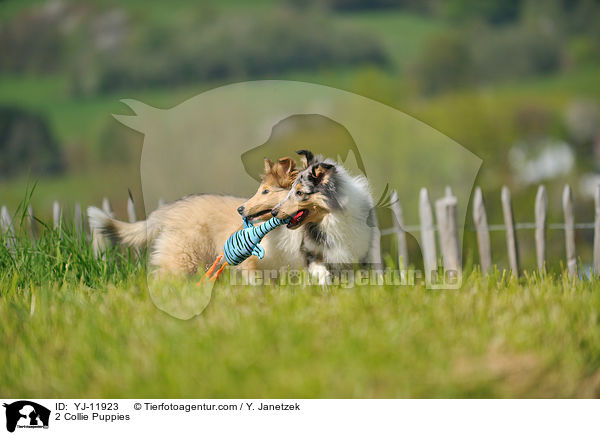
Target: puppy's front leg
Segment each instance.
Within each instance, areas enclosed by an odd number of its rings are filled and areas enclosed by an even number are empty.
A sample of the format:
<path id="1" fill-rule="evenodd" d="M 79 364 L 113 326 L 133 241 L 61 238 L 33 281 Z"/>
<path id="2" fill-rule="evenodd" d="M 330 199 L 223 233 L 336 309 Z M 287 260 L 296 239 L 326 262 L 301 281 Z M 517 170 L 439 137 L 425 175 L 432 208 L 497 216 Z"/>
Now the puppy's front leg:
<path id="1" fill-rule="evenodd" d="M 308 268 L 309 273 L 312 278 L 316 279 L 319 285 L 324 286 L 328 284 L 331 274 L 327 268 L 325 264 L 316 261 L 309 263 Z"/>
<path id="2" fill-rule="evenodd" d="M 304 261 L 309 273 L 311 283 L 316 280 L 319 285 L 324 286 L 328 284 L 330 280 L 330 273 L 324 261 L 323 256 L 318 247 L 308 246 L 307 240 L 303 239 L 301 247 L 301 252 L 304 257 Z"/>

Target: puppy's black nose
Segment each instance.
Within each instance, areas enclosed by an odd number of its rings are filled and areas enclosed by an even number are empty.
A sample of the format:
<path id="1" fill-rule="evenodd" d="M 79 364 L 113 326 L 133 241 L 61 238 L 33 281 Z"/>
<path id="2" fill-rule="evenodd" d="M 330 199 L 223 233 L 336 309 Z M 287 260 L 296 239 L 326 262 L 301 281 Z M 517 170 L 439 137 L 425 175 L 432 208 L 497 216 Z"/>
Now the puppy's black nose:
<path id="1" fill-rule="evenodd" d="M 238 213 L 241 215 L 243 215 L 244 210 L 244 206 L 241 206 L 237 208 Z"/>
<path id="2" fill-rule="evenodd" d="M 273 209 L 271 212 L 272 215 L 276 217 L 278 213 L 278 210 L 277 209 Z"/>

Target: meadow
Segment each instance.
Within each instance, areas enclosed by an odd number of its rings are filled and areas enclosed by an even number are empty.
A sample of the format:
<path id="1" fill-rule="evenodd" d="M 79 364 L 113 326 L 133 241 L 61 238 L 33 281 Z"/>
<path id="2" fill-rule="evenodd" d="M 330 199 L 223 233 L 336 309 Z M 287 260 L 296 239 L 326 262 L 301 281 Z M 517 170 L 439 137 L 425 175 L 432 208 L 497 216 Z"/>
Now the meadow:
<path id="1" fill-rule="evenodd" d="M 533 222 L 536 185 L 520 182 L 511 168 L 509 150 L 517 144 L 527 144 L 533 156 L 551 138 L 572 145 L 576 161 L 572 171 L 542 181 L 548 188 L 548 223 L 564 222 L 560 196 L 566 182 L 574 188 L 577 222 L 592 222 L 593 200 L 578 189 L 581 175 L 598 172 L 596 141 L 576 142 L 564 118 L 575 102 L 600 102 L 594 15 L 588 12 L 589 24 L 575 17 L 525 12 L 514 22 L 481 26 L 486 17 L 456 17 L 410 8 L 295 11 L 292 0 L 189 2 L 108 1 L 54 2 L 69 6 L 59 21 L 32 19 L 29 13 L 47 5 L 41 0 L 7 0 L 0 6 L 0 24 L 14 56 L 29 67 L 5 65 L 0 72 L 0 105 L 42 117 L 58 144 L 65 167 L 62 172 L 33 174 L 26 170 L 0 179 L 0 206 L 6 205 L 17 230 L 23 227 L 26 203 L 34 207 L 42 235 L 34 242 L 21 229 L 14 240 L 0 235 L 0 394 L 6 397 L 214 397 L 363 398 L 420 397 L 600 397 L 600 298 L 598 277 L 586 277 L 592 248 L 592 231 L 578 228 L 576 245 L 585 280 L 571 280 L 561 268 L 564 257 L 563 230 L 548 231 L 548 275 L 525 272 L 516 280 L 506 271 L 504 232 L 492 232 L 493 260 L 500 267 L 485 277 L 478 271 L 470 208 L 467 213 L 464 247 L 465 279 L 460 290 L 429 290 L 421 286 L 302 287 L 298 286 L 230 286 L 226 278 L 217 283 L 206 311 L 187 322 L 169 316 L 154 305 L 147 289 L 145 264 L 132 252 L 109 248 L 102 259 L 95 258 L 89 241 L 76 235 L 70 222 L 74 203 L 98 206 L 104 197 L 111 198 L 117 217 L 125 217 L 128 188 L 132 192 L 140 219 L 145 215 L 139 168 L 143 136 L 119 124 L 110 114 L 130 114 L 120 100 L 128 97 L 165 110 L 216 86 L 254 79 L 297 80 L 334 87 L 374 99 L 409 114 L 468 148 L 485 161 L 475 183 L 484 190 L 490 225 L 501 223 L 500 187 L 511 187 L 516 222 Z M 531 31 L 541 24 L 555 21 L 561 38 L 555 67 L 529 70 L 516 68 L 554 43 L 546 36 Z M 116 54 L 103 57 L 96 45 L 103 33 L 87 32 L 108 23 L 106 34 L 126 33 Z M 535 268 L 533 231 L 519 230 L 520 255 L 525 271 Z M 63 206 L 66 221 L 57 230 L 47 226 L 55 199 Z M 137 70 L 157 74 L 128 84 L 114 79 Z M 464 48 L 484 57 L 464 68 L 458 55 Z M 437 92 L 427 92 L 426 81 L 449 78 Z M 296 63 L 297 53 L 322 53 L 310 63 Z M 421 257 L 416 239 L 411 239 L 410 261 Z M 384 239 L 384 251 L 394 256 L 394 240 Z M 212 76 L 201 68 L 203 62 L 221 72 Z M 69 35 L 63 38 L 54 31 L 62 25 Z M 375 54 L 350 62 L 353 54 Z M 80 28 L 66 29 L 83 16 Z M 81 86 L 89 78 L 94 86 Z"/>
<path id="2" fill-rule="evenodd" d="M 571 281 L 564 275 L 526 275 L 515 281 L 499 270 L 484 278 L 477 270 L 469 270 L 461 290 L 428 290 L 420 286 L 303 287 L 293 286 L 229 286 L 224 279 L 215 286 L 210 304 L 201 315 L 188 321 L 178 320 L 157 309 L 148 296 L 144 265 L 132 254 L 110 249 L 103 260 L 94 260 L 90 244 L 75 237 L 68 225 L 58 230 L 47 229 L 35 246 L 23 235 L 17 237 L 10 251 L 3 244 L 0 250 L 0 364 L 0 391 L 4 397 L 213 397 L 292 397 L 296 398 L 409 397 L 597 397 L 600 393 L 600 295 L 597 280 Z"/>

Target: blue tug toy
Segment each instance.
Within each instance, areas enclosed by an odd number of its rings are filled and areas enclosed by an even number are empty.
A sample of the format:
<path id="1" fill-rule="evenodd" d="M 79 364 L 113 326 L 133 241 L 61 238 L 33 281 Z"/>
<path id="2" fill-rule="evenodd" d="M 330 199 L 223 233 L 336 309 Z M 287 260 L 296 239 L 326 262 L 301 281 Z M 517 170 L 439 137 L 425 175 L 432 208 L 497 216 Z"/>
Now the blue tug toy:
<path id="1" fill-rule="evenodd" d="M 227 240 L 224 246 L 223 253 L 219 255 L 215 261 L 205 274 L 205 278 L 211 281 L 215 281 L 227 265 L 239 265 L 252 255 L 256 255 L 261 260 L 264 256 L 264 250 L 259 244 L 264 237 L 271 231 L 280 226 L 286 224 L 292 220 L 292 218 L 288 218 L 284 220 L 274 217 L 256 227 L 245 218 L 243 218 L 243 228 L 232 234 Z M 224 261 L 220 268 L 215 272 L 215 270 L 224 258 Z"/>

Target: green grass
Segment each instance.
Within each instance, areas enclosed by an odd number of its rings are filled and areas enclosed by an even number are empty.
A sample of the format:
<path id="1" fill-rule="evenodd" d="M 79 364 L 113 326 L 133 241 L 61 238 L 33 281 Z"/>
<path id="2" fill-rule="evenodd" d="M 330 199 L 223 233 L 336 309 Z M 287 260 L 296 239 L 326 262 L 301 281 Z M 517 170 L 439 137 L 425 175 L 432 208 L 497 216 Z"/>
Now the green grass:
<path id="1" fill-rule="evenodd" d="M 224 280 L 215 287 L 210 305 L 202 315 L 186 322 L 171 317 L 155 307 L 146 288 L 144 269 L 130 253 L 111 249 L 104 260 L 95 260 L 88 242 L 76 238 L 68 224 L 58 232 L 48 228 L 35 246 L 21 234 L 11 252 L 0 242 L 0 393 L 15 397 L 567 397 L 600 397 L 600 296 L 598 280 L 572 283 L 561 274 L 508 281 L 499 272 L 488 279 L 470 272 L 461 291 L 432 291 L 419 287 L 304 288 L 300 287 L 229 287 Z M 334 14 L 331 20 L 358 26 L 380 37 L 394 62 L 391 69 L 361 68 L 292 72 L 274 79 L 297 79 L 345 89 L 391 104 L 412 114 L 477 152 L 508 147 L 515 139 L 511 127 L 517 109 L 530 105 L 543 106 L 559 118 L 572 100 L 583 95 L 598 100 L 597 67 L 457 92 L 425 99 L 417 95 L 405 73 L 429 36 L 444 29 L 444 24 L 398 11 Z M 168 108 L 218 84 L 206 83 L 173 89 L 146 90 L 85 98 L 70 94 L 67 76 L 0 76 L 0 104 L 14 104 L 46 115 L 63 148 L 91 150 L 100 145 L 112 113 L 129 113 L 118 99 L 130 97 L 161 108 Z M 95 168 L 41 181 L 32 200 L 38 214 L 48 218 L 53 200 L 99 204 L 104 195 L 112 196 L 117 215 L 123 216 L 127 186 L 137 193 L 138 175 L 129 166 Z M 200 12 L 194 4 L 135 0 L 126 4 L 133 17 L 159 23 Z M 0 183 L 0 201 L 14 212 L 29 181 L 26 177 Z M 223 12 L 248 8 L 249 13 L 262 13 L 275 2 L 268 0 L 249 6 L 240 0 L 226 0 L 209 6 Z M 39 0 L 9 0 L 0 7 L 0 20 L 8 20 Z M 481 178 L 489 185 L 501 184 L 502 180 Z M 517 206 L 516 213 L 531 213 L 530 208 Z M 20 221 L 22 215 L 17 211 L 13 219 Z"/>
<path id="2" fill-rule="evenodd" d="M 0 247 L 0 347 L 0 383 L 3 396 L 13 397 L 597 397 L 600 393 L 600 294 L 597 281 L 571 283 L 564 276 L 526 277 L 519 282 L 507 281 L 499 272 L 488 279 L 472 272 L 460 291 L 433 291 L 418 287 L 382 287 L 332 288 L 284 286 L 229 287 L 224 279 L 215 286 L 210 305 L 200 316 L 188 321 L 177 320 L 155 308 L 146 289 L 144 269 L 127 254 L 111 250 L 104 261 L 94 260 L 88 244 L 81 244 L 67 227 L 61 233 L 49 230 L 35 247 L 20 237 L 12 254 Z"/>

